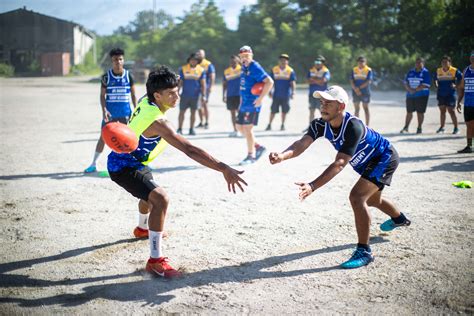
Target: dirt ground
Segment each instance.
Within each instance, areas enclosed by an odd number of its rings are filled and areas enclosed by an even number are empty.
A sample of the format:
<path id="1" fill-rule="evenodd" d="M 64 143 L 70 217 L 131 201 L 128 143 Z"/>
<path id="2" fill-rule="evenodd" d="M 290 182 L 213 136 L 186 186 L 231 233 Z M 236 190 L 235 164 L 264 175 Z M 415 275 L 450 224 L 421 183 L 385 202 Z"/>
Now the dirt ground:
<path id="1" fill-rule="evenodd" d="M 379 210 L 372 210 L 372 248 L 376 257 L 375 262 L 364 268 L 347 271 L 337 267 L 352 254 L 356 240 L 354 219 L 347 195 L 359 176 L 349 167 L 304 202 L 298 201 L 295 181 L 311 181 L 324 170 L 336 155 L 328 141 L 319 140 L 297 159 L 272 167 L 265 158 L 244 168 L 249 187 L 244 194 L 229 194 L 223 177 L 215 171 L 206 169 L 170 146 L 152 165 L 156 181 L 168 191 L 171 201 L 166 226 L 170 236 L 165 240 L 164 249 L 174 265 L 186 272 L 183 279 L 168 281 L 151 277 L 143 270 L 149 251 L 147 240 L 134 240 L 131 233 L 137 222 L 137 201 L 108 178 L 81 173 L 91 161 L 100 126 L 99 84 L 76 78 L 32 78 L 0 79 L 0 124 L 2 154 L 0 159 L 0 314 L 204 314 L 430 314 L 473 313 L 473 189 L 456 189 L 450 183 L 461 180 L 474 180 L 474 156 L 455 153 L 465 146 L 465 124 L 459 114 L 461 135 L 437 134 L 439 112 L 432 94 L 422 135 L 399 135 L 405 113 L 403 92 L 374 92 L 372 104 L 372 127 L 387 137 L 400 153 L 401 163 L 391 186 L 384 191 L 412 220 L 412 226 L 389 233 L 382 233 L 377 226 L 387 219 Z M 198 135 L 189 137 L 191 141 L 227 163 L 235 165 L 246 156 L 245 141 L 241 138 L 228 138 L 231 117 L 222 102 L 221 87 L 216 85 L 211 100 L 210 130 L 197 130 Z M 299 137 L 307 124 L 307 91 L 300 90 L 293 101 L 285 132 L 279 131 L 280 117 L 275 119 L 273 132 L 263 131 L 268 121 L 270 99 L 266 100 L 256 132 L 259 141 L 270 150 L 282 150 Z M 167 117 L 176 124 L 178 110 L 171 110 Z M 100 169 L 105 171 L 106 153 L 100 157 Z M 144 85 L 138 85 L 139 95 L 145 92 Z M 448 117 L 448 132 L 453 129 Z"/>

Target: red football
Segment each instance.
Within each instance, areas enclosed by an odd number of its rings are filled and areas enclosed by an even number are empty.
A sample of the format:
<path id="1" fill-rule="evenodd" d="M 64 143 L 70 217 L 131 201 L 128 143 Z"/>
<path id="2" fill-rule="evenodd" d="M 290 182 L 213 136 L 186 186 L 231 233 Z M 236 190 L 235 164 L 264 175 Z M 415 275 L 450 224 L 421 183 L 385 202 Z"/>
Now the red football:
<path id="1" fill-rule="evenodd" d="M 254 95 L 260 95 L 262 93 L 263 89 L 263 88 L 265 84 L 264 82 L 261 82 L 254 84 L 252 88 L 251 89 L 251 93 Z"/>
<path id="2" fill-rule="evenodd" d="M 138 146 L 138 139 L 134 132 L 126 125 L 122 123 L 118 122 L 110 122 L 105 125 L 102 129 L 102 138 L 107 145 L 115 152 L 120 153 L 129 153 L 135 150 Z"/>

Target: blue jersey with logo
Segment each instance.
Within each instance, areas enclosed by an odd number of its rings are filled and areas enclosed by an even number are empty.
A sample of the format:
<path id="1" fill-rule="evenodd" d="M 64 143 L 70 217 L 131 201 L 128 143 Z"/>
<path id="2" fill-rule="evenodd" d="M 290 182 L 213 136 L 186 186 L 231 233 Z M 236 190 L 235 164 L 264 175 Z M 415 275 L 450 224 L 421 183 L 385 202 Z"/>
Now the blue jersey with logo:
<path id="1" fill-rule="evenodd" d="M 237 64 L 235 68 L 229 67 L 224 70 L 224 74 L 223 79 L 227 84 L 227 97 L 241 96 L 240 95 L 240 82 L 241 70 L 241 66 Z"/>
<path id="2" fill-rule="evenodd" d="M 316 79 L 321 79 L 325 78 L 327 80 L 325 84 L 321 85 L 315 84 L 309 84 L 309 95 L 312 96 L 315 91 L 322 91 L 326 90 L 328 86 L 328 82 L 330 79 L 330 73 L 329 69 L 325 66 L 322 66 L 322 68 L 318 70 L 314 65 L 308 72 L 307 77 L 309 79 L 313 78 Z"/>
<path id="3" fill-rule="evenodd" d="M 357 66 L 353 68 L 351 75 L 351 78 L 354 82 L 355 87 L 359 87 L 363 84 L 369 81 L 373 81 L 373 73 L 371 69 L 371 68 L 366 65 L 365 67 L 361 69 Z M 370 95 L 370 84 L 364 88 L 360 88 L 361 93 L 364 95 Z M 356 95 L 354 90 L 352 95 Z"/>
<path id="4" fill-rule="evenodd" d="M 278 64 L 277 66 L 273 67 L 270 75 L 274 81 L 274 89 L 273 96 L 277 98 L 289 98 L 291 94 L 291 82 L 296 80 L 296 76 L 294 71 L 292 67 L 287 66 L 282 70 Z"/>
<path id="5" fill-rule="evenodd" d="M 107 82 L 102 82 L 106 88 L 106 108 L 113 118 L 118 117 L 125 117 L 130 116 L 131 112 L 130 103 L 131 98 L 130 97 L 131 85 L 128 70 L 124 69 L 122 75 L 118 76 L 113 73 L 111 68 L 107 73 Z"/>
<path id="6" fill-rule="evenodd" d="M 439 67 L 433 76 L 433 80 L 437 81 L 438 85 L 437 96 L 454 96 L 456 91 L 455 87 L 453 87 L 453 84 L 457 84 L 462 78 L 462 74 L 457 68 L 450 66 L 446 72 L 442 67 Z"/>
<path id="7" fill-rule="evenodd" d="M 431 77 L 429 71 L 424 67 L 419 71 L 417 71 L 416 68 L 411 69 L 407 74 L 405 78 L 405 81 L 410 88 L 415 89 L 421 85 L 423 85 L 423 89 L 414 93 L 407 92 L 406 97 L 408 98 L 412 98 L 424 96 L 429 96 L 429 89 L 431 81 Z"/>
<path id="8" fill-rule="evenodd" d="M 240 93 L 242 102 L 240 108 L 240 112 L 260 112 L 260 107 L 256 108 L 253 102 L 259 97 L 250 93 L 254 84 L 261 82 L 263 82 L 265 78 L 269 77 L 269 76 L 257 61 L 252 61 L 249 67 L 243 66 L 242 65 L 242 69 L 240 81 Z"/>
<path id="9" fill-rule="evenodd" d="M 350 163 L 353 168 L 357 173 L 362 174 L 365 170 L 369 162 L 374 159 L 380 159 L 381 162 L 389 161 L 391 156 L 389 148 L 391 144 L 389 141 L 373 130 L 365 125 L 361 120 L 347 112 L 344 115 L 343 121 L 337 135 L 333 130 L 328 122 L 326 122 L 321 119 L 316 119 L 311 122 L 307 135 L 311 136 L 314 140 L 323 136 L 330 141 L 333 146 L 337 151 L 341 151 L 348 136 L 345 132 L 347 126 L 351 120 L 357 120 L 357 123 L 362 125 L 364 128 L 362 135 L 352 156 Z M 377 177 L 382 176 L 380 173 Z M 384 170 L 382 167 L 381 172 Z"/>
<path id="10" fill-rule="evenodd" d="M 206 76 L 206 90 L 209 90 L 210 88 L 211 81 L 211 77 L 210 75 L 216 72 L 215 69 L 214 65 L 208 60 L 207 59 L 203 59 L 201 63 L 199 65 L 204 69 Z"/>
<path id="11" fill-rule="evenodd" d="M 179 74 L 182 81 L 183 79 L 183 85 L 181 93 L 181 96 L 188 97 L 198 98 L 201 91 L 201 80 L 205 78 L 205 70 L 201 66 L 197 65 L 193 68 L 190 64 L 185 64 L 187 65 L 182 66 Z"/>
<path id="12" fill-rule="evenodd" d="M 469 66 L 464 70 L 463 74 L 464 86 L 464 106 L 467 107 L 474 107 L 474 69 Z"/>

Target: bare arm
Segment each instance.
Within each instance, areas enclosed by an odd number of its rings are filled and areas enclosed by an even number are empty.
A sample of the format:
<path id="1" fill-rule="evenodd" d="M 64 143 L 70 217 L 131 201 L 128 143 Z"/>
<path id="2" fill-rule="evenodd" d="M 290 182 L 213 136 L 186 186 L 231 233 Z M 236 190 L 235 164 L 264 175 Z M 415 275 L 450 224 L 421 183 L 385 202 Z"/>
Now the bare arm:
<path id="1" fill-rule="evenodd" d="M 465 92 L 464 89 L 465 82 L 464 81 L 464 73 L 463 76 L 458 86 L 458 97 L 457 104 L 456 108 L 459 113 L 461 113 L 461 103 L 464 97 Z"/>
<path id="2" fill-rule="evenodd" d="M 131 97 L 134 109 L 135 107 L 136 109 L 137 103 L 137 99 L 136 94 L 135 85 L 132 85 L 131 88 L 130 93 L 131 91 Z"/>
<path id="3" fill-rule="evenodd" d="M 206 98 L 206 83 L 204 78 L 202 79 L 200 79 L 201 93 L 202 102 L 206 102 L 207 101 Z"/>
<path id="4" fill-rule="evenodd" d="M 271 90 L 273 86 L 274 82 L 272 78 L 268 77 L 266 77 L 263 82 L 265 83 L 262 92 L 258 98 L 254 101 L 255 106 L 261 106 L 263 99 Z"/>
<path id="5" fill-rule="evenodd" d="M 323 186 L 335 177 L 339 173 L 343 170 L 352 157 L 344 153 L 338 152 L 333 163 L 332 163 L 325 169 L 321 175 L 314 180 L 308 183 L 296 182 L 298 183 L 294 183 L 299 186 L 300 190 L 299 196 L 301 200 L 303 200 L 313 193 L 316 190 Z"/>
<path id="6" fill-rule="evenodd" d="M 110 114 L 107 110 L 106 107 L 106 88 L 102 86 L 101 85 L 100 98 L 100 103 L 102 111 L 103 120 L 106 122 L 110 119 Z"/>
<path id="7" fill-rule="evenodd" d="M 210 85 L 208 89 L 209 89 L 209 94 L 212 90 L 212 86 L 213 87 L 215 83 L 215 79 L 216 75 L 215 73 L 211 73 L 210 78 L 211 78 L 210 81 Z"/>
<path id="8" fill-rule="evenodd" d="M 304 135 L 301 139 L 295 142 L 282 152 L 281 153 L 271 152 L 269 155 L 269 159 L 271 164 L 276 164 L 288 159 L 294 158 L 298 156 L 302 153 L 313 143 L 313 139 L 308 135 Z"/>
<path id="9" fill-rule="evenodd" d="M 296 81 L 294 80 L 292 81 L 291 82 L 291 98 L 295 97 L 294 96 L 294 95 L 296 88 Z"/>
<path id="10" fill-rule="evenodd" d="M 242 184 L 247 185 L 247 183 L 238 175 L 243 173 L 243 171 L 239 171 L 232 168 L 226 164 L 218 160 L 199 147 L 192 145 L 187 139 L 180 135 L 175 133 L 174 129 L 168 121 L 164 119 L 161 119 L 154 122 L 151 126 L 147 128 L 143 134 L 145 137 L 149 137 L 159 135 L 171 145 L 184 153 L 190 158 L 207 167 L 213 169 L 222 173 L 228 185 L 228 190 L 234 193 L 236 184 L 242 192 L 243 190 Z"/>
<path id="11" fill-rule="evenodd" d="M 223 102 L 226 102 L 227 100 L 227 81 L 225 80 L 223 80 L 223 85 L 222 83 L 223 91 Z"/>

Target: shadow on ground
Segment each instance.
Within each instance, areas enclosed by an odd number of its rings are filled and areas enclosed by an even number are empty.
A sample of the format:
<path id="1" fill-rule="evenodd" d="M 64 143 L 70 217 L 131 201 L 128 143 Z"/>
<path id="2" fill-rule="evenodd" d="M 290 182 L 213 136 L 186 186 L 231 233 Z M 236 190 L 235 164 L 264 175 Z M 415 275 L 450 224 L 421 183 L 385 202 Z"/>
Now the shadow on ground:
<path id="1" fill-rule="evenodd" d="M 307 274 L 311 274 L 339 269 L 339 266 L 319 267 L 289 271 L 263 271 L 284 263 L 316 255 L 341 251 L 355 248 L 354 243 L 303 252 L 265 258 L 261 260 L 245 262 L 238 265 L 226 266 L 184 274 L 184 278 L 167 281 L 163 279 L 147 278 L 138 281 L 85 286 L 79 294 L 61 294 L 37 299 L 4 297 L 0 297 L 0 303 L 15 303 L 21 306 L 30 307 L 57 305 L 68 307 L 81 305 L 96 299 L 104 299 L 125 302 L 132 301 L 154 306 L 170 300 L 175 297 L 166 293 L 177 289 L 189 287 L 197 287 L 206 285 L 232 282 L 245 283 L 260 279 L 292 277 Z M 0 264 L 0 287 L 4 288 L 13 287 L 31 287 L 68 286 L 103 281 L 117 280 L 134 276 L 139 277 L 143 275 L 144 271 L 137 271 L 130 273 L 104 276 L 73 279 L 68 278 L 58 281 L 54 281 L 31 278 L 27 275 L 9 274 L 5 272 L 31 267 L 37 264 L 48 263 L 80 255 L 98 249 L 122 243 L 132 242 L 136 239 L 124 239 L 119 241 L 67 251 L 61 254 L 40 258 Z M 389 242 L 382 237 L 375 237 L 370 240 L 372 244 Z"/>

